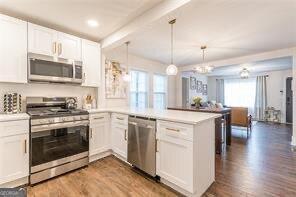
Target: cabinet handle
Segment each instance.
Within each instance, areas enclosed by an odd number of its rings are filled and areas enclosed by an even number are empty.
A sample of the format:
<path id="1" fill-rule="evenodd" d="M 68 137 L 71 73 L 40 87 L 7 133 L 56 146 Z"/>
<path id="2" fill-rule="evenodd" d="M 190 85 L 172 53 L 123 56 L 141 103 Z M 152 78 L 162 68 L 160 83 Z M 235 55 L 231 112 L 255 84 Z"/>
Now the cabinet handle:
<path id="1" fill-rule="evenodd" d="M 159 148 L 158 144 L 159 140 L 156 140 L 156 152 L 159 152 L 158 146 Z"/>
<path id="2" fill-rule="evenodd" d="M 165 129 L 168 130 L 176 132 L 179 132 L 180 130 L 179 129 L 167 128 Z"/>
<path id="3" fill-rule="evenodd" d="M 62 44 L 60 43 L 58 43 L 58 55 L 61 55 L 62 51 Z"/>
<path id="4" fill-rule="evenodd" d="M 124 137 L 127 142 L 127 129 L 125 129 L 125 136 Z"/>
<path id="5" fill-rule="evenodd" d="M 56 54 L 57 50 L 56 47 L 57 49 L 57 43 L 55 42 L 53 42 L 53 45 L 52 50 L 53 54 Z"/>
<path id="6" fill-rule="evenodd" d="M 83 83 L 85 83 L 86 79 L 86 73 L 83 73 Z"/>
<path id="7" fill-rule="evenodd" d="M 95 118 L 94 119 L 94 120 L 103 119 L 105 117 L 97 117 Z"/>
<path id="8" fill-rule="evenodd" d="M 124 120 L 124 118 L 122 118 L 116 117 L 116 119 L 120 120 Z"/>
<path id="9" fill-rule="evenodd" d="M 24 140 L 24 154 L 27 154 L 27 140 Z"/>
<path id="10" fill-rule="evenodd" d="M 92 140 L 93 136 L 92 127 L 90 130 L 90 137 Z"/>

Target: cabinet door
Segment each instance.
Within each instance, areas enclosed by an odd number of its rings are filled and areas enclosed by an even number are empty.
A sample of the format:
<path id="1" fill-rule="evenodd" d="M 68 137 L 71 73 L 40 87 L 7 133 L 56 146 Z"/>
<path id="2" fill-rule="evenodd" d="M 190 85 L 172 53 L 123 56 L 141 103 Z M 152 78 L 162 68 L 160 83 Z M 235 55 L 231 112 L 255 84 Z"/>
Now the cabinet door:
<path id="1" fill-rule="evenodd" d="M 126 160 L 127 156 L 127 129 L 125 126 L 117 124 L 113 124 L 112 127 L 112 133 L 111 138 L 112 144 L 112 148 L 114 152 L 122 157 Z"/>
<path id="2" fill-rule="evenodd" d="M 57 31 L 44 27 L 30 23 L 28 25 L 28 51 L 34 53 L 51 56 L 56 56 L 57 54 Z"/>
<path id="3" fill-rule="evenodd" d="M 66 58 L 64 59 L 76 60 L 81 61 L 81 39 L 77 37 L 67 34 L 60 32 L 58 32 L 58 46 L 57 48 L 59 57 Z"/>
<path id="4" fill-rule="evenodd" d="M 18 135 L 5 137 L 1 137 L 0 140 L 0 159 L 1 157 L 0 164 L 0 184 L 6 183 L 12 181 L 25 177 L 29 175 L 29 135 L 27 134 L 21 134 L 23 135 Z"/>
<path id="5" fill-rule="evenodd" d="M 83 86 L 97 87 L 100 85 L 101 73 L 101 53 L 100 44 L 95 42 L 93 42 L 86 40 L 82 40 L 82 55 L 83 69 L 85 82 L 84 80 Z"/>
<path id="6" fill-rule="evenodd" d="M 94 155 L 107 151 L 109 148 L 109 124 L 108 122 L 94 121 L 90 123 L 90 156 Z"/>
<path id="7" fill-rule="evenodd" d="M 165 139 L 163 140 L 161 139 L 157 141 L 157 153 L 156 164 L 157 162 L 156 170 L 156 174 L 170 182 L 192 193 L 193 193 L 193 143 L 189 141 L 178 139 L 167 140 Z"/>
<path id="8" fill-rule="evenodd" d="M 3 15 L 0 15 L 0 58 L 0 82 L 6 82 L 27 83 L 27 23 L 24 21 Z"/>

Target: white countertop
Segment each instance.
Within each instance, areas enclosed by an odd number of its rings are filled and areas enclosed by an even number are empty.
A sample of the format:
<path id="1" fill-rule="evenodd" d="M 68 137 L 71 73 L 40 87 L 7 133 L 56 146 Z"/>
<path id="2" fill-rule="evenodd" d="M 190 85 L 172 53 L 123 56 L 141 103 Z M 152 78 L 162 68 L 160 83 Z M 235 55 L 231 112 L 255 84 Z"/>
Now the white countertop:
<path id="1" fill-rule="evenodd" d="M 8 121 L 23 120 L 28 120 L 30 118 L 28 114 L 24 113 L 19 113 L 17 114 L 0 114 L 0 122 Z"/>
<path id="2" fill-rule="evenodd" d="M 219 114 L 210 113 L 198 112 L 180 111 L 176 110 L 160 110 L 149 108 L 140 109 L 140 108 L 118 107 L 113 107 L 111 108 L 101 108 L 88 110 L 90 114 L 95 113 L 106 112 L 110 112 L 119 113 L 138 116 L 147 117 L 161 120 L 165 120 L 169 121 L 178 122 L 189 124 L 196 124 L 207 120 L 217 118 L 222 116 Z"/>

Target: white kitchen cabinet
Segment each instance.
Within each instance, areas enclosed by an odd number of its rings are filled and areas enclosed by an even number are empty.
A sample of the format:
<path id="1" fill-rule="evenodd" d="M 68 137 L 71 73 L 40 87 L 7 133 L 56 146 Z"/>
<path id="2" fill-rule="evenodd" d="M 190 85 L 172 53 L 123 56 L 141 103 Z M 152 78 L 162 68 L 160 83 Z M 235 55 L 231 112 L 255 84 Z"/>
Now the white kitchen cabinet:
<path id="1" fill-rule="evenodd" d="M 29 135 L 27 134 L 20 134 L 22 135 L 18 135 L 5 137 L 0 138 L 0 155 L 1 159 L 0 164 L 0 185 L 9 182 L 25 177 L 29 175 Z"/>
<path id="2" fill-rule="evenodd" d="M 127 158 L 127 150 L 128 124 L 128 116 L 126 115 L 114 113 L 112 115 L 111 126 L 112 130 L 111 139 L 112 148 L 113 152 L 119 156 L 120 158 L 121 159 L 126 160 Z"/>
<path id="3" fill-rule="evenodd" d="M 157 165 L 156 167 L 157 175 L 168 180 L 176 185 L 189 191 L 193 191 L 193 175 L 192 177 L 193 171 L 193 143 L 189 141 L 177 139 L 170 139 L 172 140 L 164 139 L 159 139 L 157 142 Z"/>
<path id="4" fill-rule="evenodd" d="M 27 22 L 18 19 L 3 15 L 0 15 L 0 58 L 0 81 L 4 82 L 27 83 Z"/>
<path id="5" fill-rule="evenodd" d="M 29 176 L 29 120 L 19 120 L 13 121 L 0 122 L 0 181 L 0 185 L 10 183 Z"/>
<path id="6" fill-rule="evenodd" d="M 100 113 L 96 114 L 91 114 L 90 117 L 90 136 L 89 134 L 90 141 L 89 143 L 90 147 L 89 151 L 90 151 L 89 155 L 91 156 L 102 153 L 109 150 L 110 148 L 110 128 L 110 115 L 107 113 Z"/>
<path id="7" fill-rule="evenodd" d="M 57 32 L 58 45 L 57 48 L 58 56 L 62 58 L 73 60 L 77 60 L 81 61 L 81 38 L 76 37 L 65 33 L 59 32 Z"/>
<path id="8" fill-rule="evenodd" d="M 99 87 L 100 83 L 101 75 L 101 51 L 100 44 L 98 43 L 86 40 L 82 40 L 82 57 L 83 65 L 84 81 L 83 86 L 95 87 Z"/>
<path id="9" fill-rule="evenodd" d="M 66 59 L 75 60 L 81 61 L 81 39 L 77 37 L 61 32 L 41 26 L 29 23 L 28 28 L 28 52 L 51 56 L 58 57 Z"/>
<path id="10" fill-rule="evenodd" d="M 57 33 L 55 30 L 51 29 L 41 26 L 30 23 L 28 23 L 28 51 L 32 53 L 34 53 L 51 56 L 57 56 Z"/>

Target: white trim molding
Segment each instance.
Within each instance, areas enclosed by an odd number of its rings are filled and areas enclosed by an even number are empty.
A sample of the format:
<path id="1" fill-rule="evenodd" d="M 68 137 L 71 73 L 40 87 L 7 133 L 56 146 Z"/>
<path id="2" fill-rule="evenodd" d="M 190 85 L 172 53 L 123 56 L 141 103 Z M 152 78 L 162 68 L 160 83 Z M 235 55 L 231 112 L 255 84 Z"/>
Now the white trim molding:
<path id="1" fill-rule="evenodd" d="M 292 136 L 292 138 L 291 145 L 296 147 L 296 136 Z"/>

